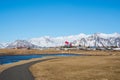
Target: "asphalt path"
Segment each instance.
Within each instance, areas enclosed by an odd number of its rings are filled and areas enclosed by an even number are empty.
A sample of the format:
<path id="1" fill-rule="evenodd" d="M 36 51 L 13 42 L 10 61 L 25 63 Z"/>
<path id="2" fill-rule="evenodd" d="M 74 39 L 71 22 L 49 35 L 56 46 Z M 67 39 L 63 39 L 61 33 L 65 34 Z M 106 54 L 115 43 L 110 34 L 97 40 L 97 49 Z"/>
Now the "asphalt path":
<path id="1" fill-rule="evenodd" d="M 47 61 L 52 59 L 56 59 L 54 58 L 47 58 L 49 59 L 45 59 L 34 61 L 24 64 L 12 67 L 5 70 L 1 73 L 0 74 L 0 80 L 34 80 L 34 78 L 32 74 L 29 70 L 29 67 L 34 64 L 40 62 Z"/>

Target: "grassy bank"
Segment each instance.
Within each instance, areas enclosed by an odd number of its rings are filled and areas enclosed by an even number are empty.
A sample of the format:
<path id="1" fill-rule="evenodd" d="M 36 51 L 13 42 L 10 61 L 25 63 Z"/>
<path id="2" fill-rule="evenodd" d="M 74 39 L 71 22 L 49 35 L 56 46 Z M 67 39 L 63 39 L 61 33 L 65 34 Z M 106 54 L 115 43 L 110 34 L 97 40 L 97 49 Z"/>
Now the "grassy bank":
<path id="1" fill-rule="evenodd" d="M 16 55 L 29 54 L 39 54 L 50 53 L 48 54 L 53 53 L 61 53 L 61 51 L 49 49 L 50 50 L 44 50 L 30 49 L 31 50 L 25 49 L 0 49 L 0 55 L 5 55 L 3 54 L 7 55 L 5 54 L 12 55 Z"/>
<path id="2" fill-rule="evenodd" d="M 46 59 L 51 57 L 45 57 L 43 58 L 35 58 L 28 60 L 24 60 L 10 64 L 6 64 L 0 65 L 0 73 L 9 68 L 20 65 L 24 64 L 35 61 L 40 60 Z"/>
<path id="3" fill-rule="evenodd" d="M 96 51 L 92 50 L 66 50 L 68 51 L 62 50 L 48 49 L 44 50 L 30 49 L 32 50 L 22 49 L 0 49 L 0 55 L 17 55 L 30 54 L 43 54 L 47 53 L 51 54 L 58 53 L 70 53 L 81 54 L 85 54 L 98 55 L 120 55 L 120 51 L 104 51 L 94 50 Z"/>
<path id="4" fill-rule="evenodd" d="M 30 69 L 33 74 L 35 78 L 35 80 L 119 80 L 120 78 L 120 56 L 81 56 L 79 57 L 70 57 L 60 58 L 53 60 L 43 62 L 39 63 L 36 64 L 31 67 Z"/>

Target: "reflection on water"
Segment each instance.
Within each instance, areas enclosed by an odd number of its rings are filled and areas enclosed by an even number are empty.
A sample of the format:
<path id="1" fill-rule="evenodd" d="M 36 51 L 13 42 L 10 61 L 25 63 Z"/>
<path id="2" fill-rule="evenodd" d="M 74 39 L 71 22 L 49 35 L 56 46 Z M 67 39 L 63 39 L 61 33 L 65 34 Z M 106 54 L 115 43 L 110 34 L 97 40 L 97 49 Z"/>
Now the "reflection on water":
<path id="1" fill-rule="evenodd" d="M 0 64 L 9 64 L 15 62 L 17 62 L 21 60 L 26 60 L 34 58 L 40 58 L 48 56 L 80 56 L 80 54 L 41 54 L 37 55 L 8 55 L 0 56 Z"/>

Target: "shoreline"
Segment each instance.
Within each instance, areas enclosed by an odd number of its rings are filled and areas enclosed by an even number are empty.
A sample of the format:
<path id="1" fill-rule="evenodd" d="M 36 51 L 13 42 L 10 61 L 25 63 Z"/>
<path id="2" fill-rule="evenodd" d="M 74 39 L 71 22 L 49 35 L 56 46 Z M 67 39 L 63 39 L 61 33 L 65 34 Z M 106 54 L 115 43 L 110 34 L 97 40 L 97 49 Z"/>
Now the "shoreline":
<path id="1" fill-rule="evenodd" d="M 39 58 L 27 60 L 23 60 L 18 62 L 16 62 L 12 64 L 8 64 L 0 65 L 0 74 L 6 70 L 7 70 L 14 67 L 28 64 L 32 62 L 38 61 L 51 58 L 57 58 L 55 57 L 42 57 L 44 58 Z M 109 57 L 113 58 L 116 57 L 120 57 L 118 56 L 78 56 L 74 57 L 73 56 L 69 57 L 66 58 L 70 58 L 74 58 L 74 59 L 78 57 L 80 59 L 81 59 L 81 60 L 85 58 L 88 59 L 90 58 L 94 60 L 92 61 L 95 61 L 97 59 L 95 58 L 95 60 L 91 57 L 95 57 L 99 58 L 102 60 L 101 58 L 105 58 L 104 57 L 108 59 L 109 59 Z M 42 64 L 39 62 L 37 63 L 35 63 L 35 64 L 30 66 L 30 67 L 28 67 L 28 69 L 30 69 L 30 71 L 31 73 L 31 69 L 30 68 L 31 68 L 31 66 L 37 65 L 38 64 Z M 65 57 L 58 57 L 60 58 L 56 57 L 59 59 L 63 58 L 66 59 Z M 43 62 L 41 63 L 45 63 L 47 62 Z M 36 75 L 34 73 L 31 74 Z M 52 63 L 54 61 L 53 59 Z M 46 61 L 49 62 L 51 61 Z M 55 59 L 55 61 L 56 61 L 56 60 Z M 79 62 L 79 64 L 80 64 L 80 63 Z M 33 70 L 32 69 L 32 71 L 33 71 Z M 81 57 L 81 58 L 80 58 L 80 57 Z"/>
<path id="2" fill-rule="evenodd" d="M 79 54 L 88 55 L 88 57 L 91 56 L 96 56 L 100 57 L 104 56 L 108 57 L 106 56 L 112 56 L 110 57 L 114 56 L 112 57 L 116 56 L 120 56 L 120 51 L 90 51 L 81 50 L 77 51 L 70 51 L 72 52 L 68 54 Z M 0 73 L 7 69 L 15 66 L 24 64 L 37 60 L 45 59 L 49 57 L 44 57 L 42 58 L 37 58 L 26 60 L 24 60 L 10 64 L 8 64 L 0 65 Z M 30 53 L 25 53 L 27 54 L 23 53 L 18 53 L 14 54 L 10 53 L 12 54 L 10 54 L 8 53 L 3 55 L 7 55 L 12 55 L 10 56 L 19 55 L 34 55 L 35 54 Z M 56 52 L 56 51 L 48 53 L 49 54 L 56 54 L 54 53 L 59 54 L 67 54 L 68 51 L 65 52 L 67 53 L 59 53 L 61 52 L 57 53 Z M 37 55 L 44 54 L 46 53 L 35 53 L 36 56 Z M 20 50 L 16 50 L 14 51 L 13 49 L 9 51 L 13 51 L 15 52 L 17 51 L 21 51 Z M 52 50 L 50 50 L 45 51 L 48 52 Z M 27 50 L 22 50 L 23 51 L 29 51 Z M 40 50 L 40 52 L 44 52 L 42 51 Z M 3 56 L 2 54 L 1 56 Z"/>
<path id="3" fill-rule="evenodd" d="M 5 70 L 12 67 L 24 64 L 34 61 L 39 60 L 50 58 L 55 58 L 55 55 L 54 57 L 52 56 L 47 57 L 49 56 L 45 57 L 39 58 L 34 58 L 26 60 L 22 60 L 17 62 L 15 62 L 8 64 L 4 64 L 0 65 L 0 73 Z M 98 57 L 107 56 L 112 56 L 110 57 L 114 56 L 113 57 L 117 55 L 83 55 L 84 58 L 85 57 L 98 56 Z M 82 57 L 82 56 L 66 56 L 69 57 Z M 61 55 L 60 57 L 62 57 Z M 39 55 L 39 54 L 38 53 L 38 55 Z M 13 54 L 13 56 L 14 56 L 14 55 Z M 57 57 L 57 56 L 56 55 L 56 57 Z"/>
<path id="4" fill-rule="evenodd" d="M 52 59 L 56 59 L 54 58 L 45 58 L 47 59 L 42 59 L 33 61 L 23 64 L 10 67 L 4 70 L 0 73 L 0 80 L 34 80 L 34 78 L 32 74 L 29 69 L 29 67 L 36 63 L 41 62 L 47 61 Z M 11 73 L 12 73 L 12 74 L 11 75 Z"/>
<path id="5" fill-rule="evenodd" d="M 8 64 L 11 63 L 9 64 L 17 62 L 24 60 L 29 60 L 35 58 L 33 59 L 37 58 L 50 57 L 62 57 L 75 56 L 89 56 L 91 55 L 81 54 L 69 54 L 65 53 L 67 54 L 31 54 L 27 55 L 29 54 L 25 55 L 6 55 L 0 56 L 0 61 L 1 59 L 0 64 L 0 65 L 7 64 Z"/>
<path id="6" fill-rule="evenodd" d="M 42 58 L 35 58 L 27 60 L 23 60 L 9 64 L 6 64 L 0 65 L 0 73 L 7 69 L 8 69 L 15 66 L 26 64 L 30 62 L 40 60 L 50 58 L 55 58 L 53 57 L 44 57 Z"/>
<path id="7" fill-rule="evenodd" d="M 25 64 L 30 62 L 38 60 L 47 59 L 47 58 L 54 58 L 55 56 L 53 57 L 53 56 L 49 56 L 50 57 L 46 56 L 46 57 L 42 57 L 42 58 L 32 58 L 32 59 L 28 59 L 28 60 L 21 60 L 22 61 L 14 62 L 10 64 L 2 64 L 2 65 L 0 65 L 0 74 L 3 71 L 9 68 L 19 65 Z M 91 57 L 90 56 L 99 56 L 99 57 L 102 57 L 102 56 L 114 56 L 114 55 L 85 55 L 84 53 L 83 56 Z M 73 57 L 73 56 L 68 56 L 68 57 Z M 27 55 L 31 55 L 31 54 L 27 54 Z M 11 56 L 15 56 L 15 55 L 11 55 Z M 40 55 L 39 53 L 38 55 Z M 61 55 L 60 57 L 62 57 Z M 67 53 L 66 53 L 67 54 Z M 36 55 L 36 54 L 35 54 Z M 44 55 L 44 54 L 43 54 Z M 116 55 L 115 55 L 116 56 Z M 81 56 L 80 57 L 81 57 Z"/>

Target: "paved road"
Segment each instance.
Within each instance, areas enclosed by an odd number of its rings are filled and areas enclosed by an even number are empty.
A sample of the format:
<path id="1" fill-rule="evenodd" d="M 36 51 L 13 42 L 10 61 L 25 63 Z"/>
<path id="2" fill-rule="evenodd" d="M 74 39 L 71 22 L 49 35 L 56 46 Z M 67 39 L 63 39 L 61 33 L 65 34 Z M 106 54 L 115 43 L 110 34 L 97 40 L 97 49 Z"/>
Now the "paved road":
<path id="1" fill-rule="evenodd" d="M 35 61 L 25 64 L 13 67 L 10 68 L 4 71 L 0 74 L 0 80 L 34 80 L 34 78 L 30 71 L 29 72 L 29 67 L 34 64 L 40 62 L 49 60 L 54 59 L 56 58 L 48 58 L 50 59 L 46 59 Z"/>

